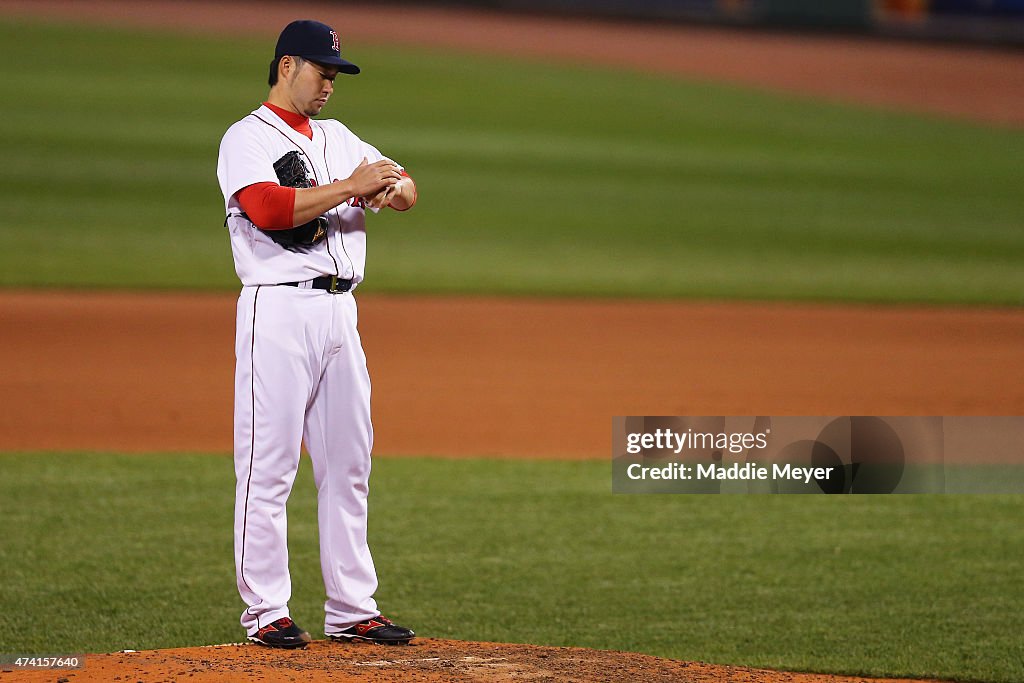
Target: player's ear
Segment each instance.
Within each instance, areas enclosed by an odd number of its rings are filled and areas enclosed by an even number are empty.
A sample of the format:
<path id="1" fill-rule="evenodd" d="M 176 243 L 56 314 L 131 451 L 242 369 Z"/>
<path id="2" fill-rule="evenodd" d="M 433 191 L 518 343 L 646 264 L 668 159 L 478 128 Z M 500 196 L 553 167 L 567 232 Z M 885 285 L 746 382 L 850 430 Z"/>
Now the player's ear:
<path id="1" fill-rule="evenodd" d="M 303 60 L 299 57 L 288 55 L 282 57 L 282 75 L 287 76 L 290 80 L 295 78 Z"/>
<path id="2" fill-rule="evenodd" d="M 275 59 L 270 65 L 269 84 L 272 87 L 276 85 L 282 77 L 287 77 L 289 73 L 288 69 L 291 56 L 284 55 Z"/>

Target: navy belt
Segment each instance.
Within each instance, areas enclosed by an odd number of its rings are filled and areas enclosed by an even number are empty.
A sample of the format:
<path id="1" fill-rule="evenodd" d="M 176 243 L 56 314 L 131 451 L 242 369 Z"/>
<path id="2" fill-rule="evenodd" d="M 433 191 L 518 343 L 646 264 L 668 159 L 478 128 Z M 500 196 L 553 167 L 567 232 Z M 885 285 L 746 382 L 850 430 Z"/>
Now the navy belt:
<path id="1" fill-rule="evenodd" d="M 334 275 L 324 276 L 314 278 L 311 282 L 311 288 L 325 290 L 331 293 L 344 293 L 350 291 L 352 286 L 352 280 L 340 278 Z M 287 286 L 299 287 L 300 283 L 298 282 L 281 283 Z"/>

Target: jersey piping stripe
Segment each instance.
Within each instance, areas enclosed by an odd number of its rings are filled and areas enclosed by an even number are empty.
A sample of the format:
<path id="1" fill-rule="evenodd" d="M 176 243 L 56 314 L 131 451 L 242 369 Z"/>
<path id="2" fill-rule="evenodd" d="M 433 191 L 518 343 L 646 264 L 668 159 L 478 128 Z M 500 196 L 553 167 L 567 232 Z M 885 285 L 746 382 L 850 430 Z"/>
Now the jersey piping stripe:
<path id="1" fill-rule="evenodd" d="M 320 182 L 315 166 L 306 151 L 293 140 L 288 135 L 272 122 L 268 121 L 255 113 L 250 113 L 249 116 L 252 116 L 277 132 L 285 138 L 290 143 L 304 156 L 309 160 L 309 164 L 316 179 L 319 186 Z M 330 241 L 329 237 L 324 242 L 328 252 L 335 266 L 335 276 L 341 277 L 339 265 L 337 260 L 330 247 Z M 325 162 L 326 164 L 326 137 L 324 137 Z M 354 274 L 354 264 L 353 266 L 353 276 Z M 349 260 L 351 264 L 351 258 Z"/>
<path id="2" fill-rule="evenodd" d="M 355 275 L 354 262 L 348 253 L 345 244 L 344 235 L 344 231 L 341 227 L 341 216 L 337 206 L 333 210 L 336 214 L 339 221 L 339 235 L 341 242 L 342 249 L 349 262 L 353 278 Z M 330 174 L 326 151 L 326 141 L 327 137 L 325 132 L 320 124 L 315 124 L 320 131 L 321 135 L 324 139 L 324 144 L 323 151 L 325 168 L 328 173 L 328 182 L 330 182 Z M 313 168 L 314 175 L 316 175 L 316 169 Z M 314 123 L 311 119 L 311 124 Z"/>
<path id="3" fill-rule="evenodd" d="M 253 300 L 252 330 L 250 358 L 251 420 L 251 434 L 249 472 L 246 487 L 246 492 L 243 510 L 243 527 L 239 568 L 239 575 L 243 583 L 250 592 L 254 593 L 245 579 L 244 572 L 245 544 L 247 532 L 248 510 L 248 505 L 254 461 L 256 418 L 255 417 L 255 366 L 254 359 L 256 332 L 257 303 L 261 287 L 257 285 Z M 259 618 L 257 614 L 257 625 L 259 628 Z"/>

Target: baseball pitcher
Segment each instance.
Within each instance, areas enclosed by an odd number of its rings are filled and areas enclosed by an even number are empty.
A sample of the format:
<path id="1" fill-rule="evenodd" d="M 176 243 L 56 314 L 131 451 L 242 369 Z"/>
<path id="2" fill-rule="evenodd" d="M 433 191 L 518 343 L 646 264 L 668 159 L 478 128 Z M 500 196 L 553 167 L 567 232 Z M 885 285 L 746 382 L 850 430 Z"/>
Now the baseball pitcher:
<path id="1" fill-rule="evenodd" d="M 302 443 L 310 454 L 317 491 L 321 566 L 327 596 L 324 628 L 329 640 L 407 644 L 415 634 L 382 616 L 373 597 L 378 582 L 367 541 L 367 500 L 373 436 L 370 415 L 370 382 L 357 328 L 355 290 L 364 277 L 367 210 L 407 210 L 416 203 L 416 186 L 402 167 L 335 120 L 316 118 L 332 95 L 338 74 L 359 74 L 359 67 L 341 58 L 339 36 L 330 26 L 306 19 L 290 23 L 280 34 L 269 74 L 268 100 L 228 129 L 220 144 L 217 175 L 224 198 L 235 269 L 242 285 L 237 307 L 234 418 L 234 463 L 236 475 L 234 550 L 238 590 L 246 606 L 240 620 L 250 640 L 272 647 L 303 648 L 311 637 L 290 619 L 288 604 L 291 593 L 286 532 L 286 504 L 297 471 Z"/>

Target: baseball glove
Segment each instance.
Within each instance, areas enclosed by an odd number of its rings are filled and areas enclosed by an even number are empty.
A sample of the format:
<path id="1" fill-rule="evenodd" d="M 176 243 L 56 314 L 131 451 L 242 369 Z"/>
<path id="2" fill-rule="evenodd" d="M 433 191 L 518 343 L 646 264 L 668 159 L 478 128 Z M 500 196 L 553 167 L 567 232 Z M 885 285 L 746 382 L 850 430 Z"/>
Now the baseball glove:
<path id="1" fill-rule="evenodd" d="M 278 230 L 265 230 L 264 232 L 280 245 L 288 249 L 314 246 L 326 238 L 328 222 L 326 216 L 322 215 L 307 223 L 290 229 Z M 293 150 L 287 153 L 275 162 L 273 166 L 281 187 L 308 188 L 314 186 L 308 176 L 308 169 L 305 163 L 301 158 L 298 151 Z"/>

